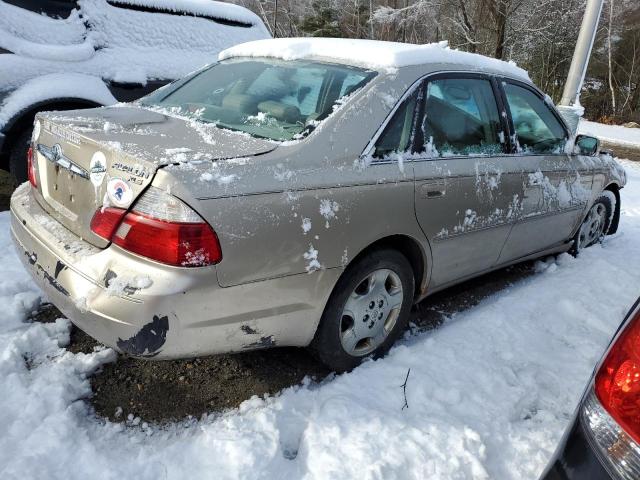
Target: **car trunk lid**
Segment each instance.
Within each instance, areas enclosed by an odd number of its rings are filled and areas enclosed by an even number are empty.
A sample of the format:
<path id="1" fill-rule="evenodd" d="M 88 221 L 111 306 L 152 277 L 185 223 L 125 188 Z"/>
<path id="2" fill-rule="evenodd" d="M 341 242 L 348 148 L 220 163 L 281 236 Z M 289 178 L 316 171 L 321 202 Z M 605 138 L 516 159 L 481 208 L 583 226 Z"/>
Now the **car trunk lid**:
<path id="1" fill-rule="evenodd" d="M 128 208 L 151 182 L 158 168 L 169 164 L 212 161 L 223 159 L 254 156 L 271 151 L 277 147 L 277 143 L 219 129 L 214 126 L 137 107 L 113 107 L 98 109 L 38 114 L 35 128 L 34 157 L 37 163 L 38 199 L 44 209 L 68 229 L 95 246 L 105 248 L 109 242 L 91 232 L 91 220 L 96 211 L 106 205 Z"/>

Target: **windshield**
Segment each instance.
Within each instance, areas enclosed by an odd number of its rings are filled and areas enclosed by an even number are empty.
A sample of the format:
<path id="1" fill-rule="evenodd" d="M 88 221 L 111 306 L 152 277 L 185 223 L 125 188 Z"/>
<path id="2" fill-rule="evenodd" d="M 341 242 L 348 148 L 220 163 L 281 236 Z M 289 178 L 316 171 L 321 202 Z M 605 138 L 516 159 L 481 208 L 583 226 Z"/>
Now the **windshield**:
<path id="1" fill-rule="evenodd" d="M 320 121 L 328 116 L 341 98 L 349 95 L 364 85 L 374 76 L 375 72 L 353 67 L 305 61 L 283 61 L 263 59 L 227 61 L 215 64 L 165 89 L 155 92 L 141 100 L 142 105 L 168 108 L 181 115 L 185 115 L 207 123 L 213 123 L 220 127 L 245 132 L 254 136 L 276 140 L 288 140 L 300 138 L 312 130 Z"/>

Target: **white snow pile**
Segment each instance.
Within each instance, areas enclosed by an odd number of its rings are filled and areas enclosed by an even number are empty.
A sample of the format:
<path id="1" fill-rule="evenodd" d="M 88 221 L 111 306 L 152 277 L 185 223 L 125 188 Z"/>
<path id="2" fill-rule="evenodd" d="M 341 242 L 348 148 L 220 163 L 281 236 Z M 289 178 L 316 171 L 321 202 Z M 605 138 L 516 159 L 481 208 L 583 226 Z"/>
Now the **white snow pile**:
<path id="1" fill-rule="evenodd" d="M 122 296 L 128 293 L 132 293 L 137 290 L 149 288 L 153 283 L 150 277 L 143 275 L 119 275 L 119 276 L 112 278 L 108 281 L 108 287 L 105 292 L 109 296 Z"/>
<path id="2" fill-rule="evenodd" d="M 594 136 L 607 142 L 623 146 L 633 146 L 640 147 L 640 128 L 629 128 L 621 126 L 611 125 L 606 125 L 581 119 L 578 129 L 578 133 Z"/>
<path id="3" fill-rule="evenodd" d="M 253 41 L 233 46 L 220 52 L 218 58 L 222 60 L 235 57 L 267 57 L 293 60 L 314 58 L 335 60 L 364 66 L 376 69 L 385 69 L 430 63 L 438 63 L 456 65 L 479 69 L 487 69 L 529 80 L 528 73 L 511 62 L 506 62 L 476 54 L 450 49 L 446 41 L 420 45 L 372 40 L 332 38 L 280 38 Z"/>
<path id="4" fill-rule="evenodd" d="M 69 321 L 59 320 L 53 324 L 26 323 L 25 318 L 37 305 L 39 293 L 23 269 L 10 245 L 8 213 L 0 213 L 0 249 L 4 274 L 0 278 L 0 432 L 0 474 L 1 478 L 94 479 L 119 478 L 154 479 L 204 478 L 415 479 L 509 479 L 536 478 L 544 468 L 572 414 L 593 367 L 625 313 L 640 292 L 640 165 L 625 161 L 630 183 L 622 192 L 623 212 L 620 231 L 600 245 L 584 250 L 578 259 L 565 255 L 538 263 L 536 274 L 484 300 L 479 305 L 453 316 L 435 331 L 405 337 L 383 360 L 369 361 L 353 371 L 318 384 L 309 381 L 268 398 L 251 398 L 235 409 L 199 420 L 162 427 L 140 423 L 134 410 L 120 413 L 131 420 L 129 427 L 94 418 L 85 400 L 91 393 L 87 376 L 116 356 L 108 349 L 88 354 L 73 354 L 63 348 L 68 341 Z M 402 385 L 409 369 L 405 409 Z M 317 253 L 310 247 L 309 261 L 317 260 Z"/>

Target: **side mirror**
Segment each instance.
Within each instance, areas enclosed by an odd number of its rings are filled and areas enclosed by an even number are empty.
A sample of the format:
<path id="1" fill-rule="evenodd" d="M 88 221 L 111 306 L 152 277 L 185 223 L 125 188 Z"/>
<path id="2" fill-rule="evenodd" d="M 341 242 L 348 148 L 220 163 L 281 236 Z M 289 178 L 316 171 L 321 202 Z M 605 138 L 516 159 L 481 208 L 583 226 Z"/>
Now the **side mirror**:
<path id="1" fill-rule="evenodd" d="M 598 153 L 600 145 L 599 146 L 599 141 L 597 138 L 585 135 L 578 135 L 576 138 L 574 152 L 579 155 L 590 156 L 594 156 Z"/>

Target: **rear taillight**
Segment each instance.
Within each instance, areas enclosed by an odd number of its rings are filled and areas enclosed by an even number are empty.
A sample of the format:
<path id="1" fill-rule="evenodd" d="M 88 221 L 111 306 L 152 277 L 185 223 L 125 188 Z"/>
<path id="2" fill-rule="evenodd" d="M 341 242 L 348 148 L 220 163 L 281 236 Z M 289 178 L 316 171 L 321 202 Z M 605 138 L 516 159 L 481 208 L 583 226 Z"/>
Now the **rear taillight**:
<path id="1" fill-rule="evenodd" d="M 213 230 L 195 211 L 178 199 L 155 187 L 150 187 L 134 206 L 133 210 L 127 214 L 123 209 L 109 208 L 98 210 L 91 223 L 92 231 L 126 250 L 159 262 L 175 266 L 188 267 L 204 266 L 217 263 L 223 258 L 217 236 Z"/>
<path id="2" fill-rule="evenodd" d="M 626 324 L 611 346 L 595 376 L 593 388 L 590 388 L 585 398 L 581 411 L 584 423 L 607 464 L 623 479 L 640 479 L 640 310 Z"/>
<path id="3" fill-rule="evenodd" d="M 113 235 L 116 229 L 120 224 L 123 218 L 126 213 L 125 209 L 109 207 L 105 208 L 102 208 L 97 211 L 92 218 L 90 227 L 93 232 L 105 240 L 111 241 Z"/>
<path id="4" fill-rule="evenodd" d="M 33 154 L 33 149 L 30 145 L 27 152 L 27 161 L 28 179 L 31 185 L 35 188 L 37 188 L 36 170 L 37 166 L 36 160 Z"/>
<path id="5" fill-rule="evenodd" d="M 636 442 L 640 443 L 640 315 L 636 314 L 625 327 L 612 345 L 596 375 L 594 387 L 597 398 L 607 411 Z"/>

